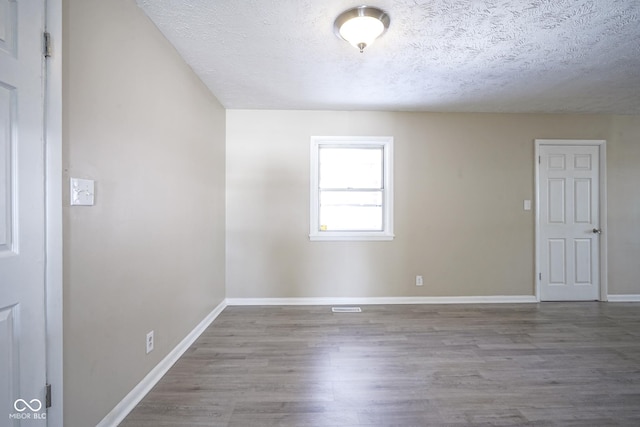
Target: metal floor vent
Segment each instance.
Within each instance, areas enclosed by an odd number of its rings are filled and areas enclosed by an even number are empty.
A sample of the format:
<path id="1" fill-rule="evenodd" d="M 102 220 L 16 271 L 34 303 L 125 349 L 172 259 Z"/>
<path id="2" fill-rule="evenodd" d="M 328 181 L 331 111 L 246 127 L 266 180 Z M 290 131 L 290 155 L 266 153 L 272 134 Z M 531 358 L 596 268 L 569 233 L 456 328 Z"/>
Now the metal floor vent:
<path id="1" fill-rule="evenodd" d="M 332 307 L 332 312 L 337 313 L 358 313 L 362 312 L 361 308 L 359 307 Z"/>

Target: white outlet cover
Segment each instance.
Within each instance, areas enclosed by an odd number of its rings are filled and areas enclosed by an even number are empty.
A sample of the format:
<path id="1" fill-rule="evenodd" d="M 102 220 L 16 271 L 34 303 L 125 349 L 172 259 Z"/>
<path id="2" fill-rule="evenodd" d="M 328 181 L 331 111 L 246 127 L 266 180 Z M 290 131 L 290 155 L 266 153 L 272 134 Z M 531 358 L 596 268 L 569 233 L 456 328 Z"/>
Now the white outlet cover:
<path id="1" fill-rule="evenodd" d="M 150 331 L 146 336 L 146 352 L 147 354 L 154 350 L 154 331 Z"/>
<path id="2" fill-rule="evenodd" d="M 70 204 L 73 206 L 94 206 L 94 180 L 74 178 L 70 178 Z"/>

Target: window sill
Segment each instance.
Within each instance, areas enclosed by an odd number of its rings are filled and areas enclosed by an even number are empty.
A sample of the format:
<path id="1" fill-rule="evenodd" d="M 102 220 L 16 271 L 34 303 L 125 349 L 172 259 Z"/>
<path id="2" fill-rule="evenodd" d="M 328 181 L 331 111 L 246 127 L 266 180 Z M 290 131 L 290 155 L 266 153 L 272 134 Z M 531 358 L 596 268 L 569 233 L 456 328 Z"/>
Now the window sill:
<path id="1" fill-rule="evenodd" d="M 392 241 L 396 235 L 383 233 L 359 233 L 337 232 L 324 232 L 316 234 L 310 234 L 308 238 L 312 241 Z"/>

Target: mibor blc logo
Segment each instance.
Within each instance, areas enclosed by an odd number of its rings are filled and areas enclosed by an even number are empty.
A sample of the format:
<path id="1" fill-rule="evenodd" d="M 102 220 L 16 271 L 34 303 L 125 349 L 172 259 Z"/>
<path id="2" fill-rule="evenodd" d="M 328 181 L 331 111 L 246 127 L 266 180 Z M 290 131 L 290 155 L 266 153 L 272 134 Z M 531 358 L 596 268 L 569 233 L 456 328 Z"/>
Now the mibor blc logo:
<path id="1" fill-rule="evenodd" d="M 17 399 L 14 403 L 14 408 L 17 412 L 8 414 L 10 419 L 20 419 L 25 420 L 29 419 L 38 420 L 42 420 L 46 419 L 46 412 L 41 413 L 39 412 L 42 408 L 42 402 L 38 399 L 32 399 L 28 401 L 24 399 Z"/>

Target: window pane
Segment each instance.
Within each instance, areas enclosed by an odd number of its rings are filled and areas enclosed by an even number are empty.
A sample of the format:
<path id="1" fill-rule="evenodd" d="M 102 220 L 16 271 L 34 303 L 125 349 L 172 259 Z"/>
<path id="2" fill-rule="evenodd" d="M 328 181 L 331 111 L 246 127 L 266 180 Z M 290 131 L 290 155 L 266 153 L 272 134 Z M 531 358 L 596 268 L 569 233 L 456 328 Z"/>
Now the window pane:
<path id="1" fill-rule="evenodd" d="M 320 210 L 319 214 L 320 227 L 320 231 L 382 231 L 383 227 L 383 214 L 382 205 L 383 195 L 382 191 L 370 191 L 366 192 L 348 191 L 321 191 L 320 196 Z"/>
<path id="2" fill-rule="evenodd" d="M 320 147 L 319 152 L 319 188 L 345 189 L 349 188 L 364 189 L 383 189 L 383 147 L 364 148 L 348 148 Z"/>
<path id="3" fill-rule="evenodd" d="M 333 191 L 321 190 L 320 193 L 320 206 L 328 206 L 351 205 L 364 206 L 381 206 L 383 198 L 382 191 Z"/>

